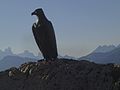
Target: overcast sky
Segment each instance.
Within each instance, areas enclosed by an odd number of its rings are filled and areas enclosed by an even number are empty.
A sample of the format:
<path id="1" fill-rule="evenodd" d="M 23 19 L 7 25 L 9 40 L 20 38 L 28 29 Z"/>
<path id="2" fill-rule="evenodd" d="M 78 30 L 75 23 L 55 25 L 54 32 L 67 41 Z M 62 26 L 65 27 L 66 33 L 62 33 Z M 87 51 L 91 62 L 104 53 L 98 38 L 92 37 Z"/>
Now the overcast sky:
<path id="1" fill-rule="evenodd" d="M 13 51 L 16 53 L 22 52 L 24 50 L 29 50 L 35 53 L 39 52 L 39 50 L 35 42 L 33 37 L 31 28 L 33 23 L 34 23 L 36 18 L 35 16 L 31 16 L 31 12 L 35 10 L 37 8 L 43 8 L 44 11 L 47 17 L 53 24 L 55 30 L 57 41 L 58 46 L 59 54 L 65 55 L 66 54 L 79 57 L 80 56 L 85 55 L 89 53 L 93 50 L 99 45 L 103 45 L 105 44 L 107 45 L 112 44 L 116 45 L 120 44 L 120 0 L 1 0 L 0 3 L 0 49 L 4 50 L 3 49 L 9 46 L 12 47 Z"/>

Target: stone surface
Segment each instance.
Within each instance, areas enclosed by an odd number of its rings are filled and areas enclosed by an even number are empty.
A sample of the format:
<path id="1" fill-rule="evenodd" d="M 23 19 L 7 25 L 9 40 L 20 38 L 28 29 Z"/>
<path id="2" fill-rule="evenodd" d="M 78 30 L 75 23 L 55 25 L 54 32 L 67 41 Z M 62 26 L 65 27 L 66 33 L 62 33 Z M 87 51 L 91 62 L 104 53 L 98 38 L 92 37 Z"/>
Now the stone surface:
<path id="1" fill-rule="evenodd" d="M 120 69 L 119 65 L 109 64 L 95 64 L 95 63 L 83 60 L 84 61 L 78 61 L 72 60 L 63 59 L 59 60 L 46 62 L 41 60 L 41 62 L 39 59 L 39 62 L 31 62 L 23 64 L 18 68 L 11 68 L 8 70 L 1 72 L 0 73 L 0 90 L 120 90 Z"/>

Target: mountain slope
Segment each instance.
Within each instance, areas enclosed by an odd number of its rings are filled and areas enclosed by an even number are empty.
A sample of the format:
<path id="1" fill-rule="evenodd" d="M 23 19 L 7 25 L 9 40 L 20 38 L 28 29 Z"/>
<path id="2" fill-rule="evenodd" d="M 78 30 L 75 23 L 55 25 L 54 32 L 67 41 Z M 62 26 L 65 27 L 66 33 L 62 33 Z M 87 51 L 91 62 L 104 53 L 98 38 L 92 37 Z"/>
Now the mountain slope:
<path id="1" fill-rule="evenodd" d="M 104 53 L 109 52 L 115 49 L 117 47 L 113 45 L 102 45 L 104 46 L 99 46 L 91 53 Z"/>
<path id="2" fill-rule="evenodd" d="M 27 50 L 26 50 L 23 52 L 16 55 L 24 58 L 27 57 L 28 58 L 41 59 L 42 58 L 42 54 L 41 57 L 39 54 L 39 57 L 34 55 L 33 53 Z"/>
<path id="3" fill-rule="evenodd" d="M 105 53 L 101 53 L 99 52 L 97 53 L 93 52 L 90 54 L 83 57 L 79 58 L 79 60 L 88 60 L 98 63 L 120 63 L 120 47 L 116 47 L 116 48 L 110 51 Z"/>
<path id="4" fill-rule="evenodd" d="M 17 56 L 8 56 L 4 57 L 1 61 L 0 59 L 0 71 L 5 70 L 12 67 L 17 67 L 26 62 L 32 61 L 36 61 L 36 59 L 24 58 Z"/>
<path id="5" fill-rule="evenodd" d="M 24 50 L 24 51 L 18 54 L 15 54 L 13 53 L 11 48 L 9 47 L 7 48 L 6 49 L 2 51 L 1 49 L 0 52 L 0 59 L 1 61 L 4 57 L 9 56 L 17 56 L 25 58 L 29 58 L 38 59 L 42 59 L 43 58 L 41 53 L 38 53 L 38 55 L 34 55 L 33 53 L 28 50 Z"/>
<path id="6" fill-rule="evenodd" d="M 13 55 L 12 56 L 14 55 L 10 47 L 9 47 L 4 50 L 5 51 L 0 50 L 0 60 L 9 55 Z"/>

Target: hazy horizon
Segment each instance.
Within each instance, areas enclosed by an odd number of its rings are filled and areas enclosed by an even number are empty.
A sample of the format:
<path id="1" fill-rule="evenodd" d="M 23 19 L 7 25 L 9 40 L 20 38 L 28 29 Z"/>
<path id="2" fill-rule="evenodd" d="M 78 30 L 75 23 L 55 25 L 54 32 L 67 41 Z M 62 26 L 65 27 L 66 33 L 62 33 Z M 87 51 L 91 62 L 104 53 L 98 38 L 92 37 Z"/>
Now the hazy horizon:
<path id="1" fill-rule="evenodd" d="M 31 12 L 32 12 L 37 8 L 43 8 L 44 12 L 47 17 L 53 24 L 56 35 L 59 54 L 64 55 L 69 55 L 77 57 L 83 56 L 89 53 L 94 50 L 94 49 L 100 45 L 112 45 L 112 44 L 116 45 L 120 44 L 120 11 L 119 13 L 120 7 L 120 1 L 118 0 L 88 0 L 79 0 L 73 1 L 75 0 L 66 1 L 62 0 L 58 1 L 52 0 L 53 1 L 37 0 L 31 1 L 33 0 L 25 1 L 14 1 L 16 0 L 9 1 L 3 0 L 5 1 L 0 1 L 0 12 L 1 10 L 0 19 L 0 49 L 4 49 L 7 47 L 11 47 L 13 51 L 13 52 L 17 53 L 22 52 L 25 50 L 28 50 L 34 53 L 38 53 L 40 51 L 39 50 L 34 40 L 32 33 L 32 28 L 31 30 L 32 25 L 35 21 L 36 17 L 31 16 Z"/>

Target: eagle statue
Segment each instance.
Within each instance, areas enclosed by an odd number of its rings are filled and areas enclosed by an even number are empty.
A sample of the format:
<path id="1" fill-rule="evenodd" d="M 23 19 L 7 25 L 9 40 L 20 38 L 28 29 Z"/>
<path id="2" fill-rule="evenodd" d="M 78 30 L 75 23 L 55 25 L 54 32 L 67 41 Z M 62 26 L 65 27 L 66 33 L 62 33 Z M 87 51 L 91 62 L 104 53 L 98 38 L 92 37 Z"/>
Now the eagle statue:
<path id="1" fill-rule="evenodd" d="M 43 8 L 38 8 L 40 9 L 36 9 L 33 13 L 32 11 L 31 15 L 36 15 L 38 19 L 38 22 L 33 24 L 32 29 L 33 34 L 36 42 L 39 48 L 42 53 L 43 56 L 46 61 L 51 60 L 56 60 L 58 55 L 57 48 L 56 39 L 54 29 L 52 24 L 51 21 L 48 20 L 45 15 L 42 9 Z"/>

